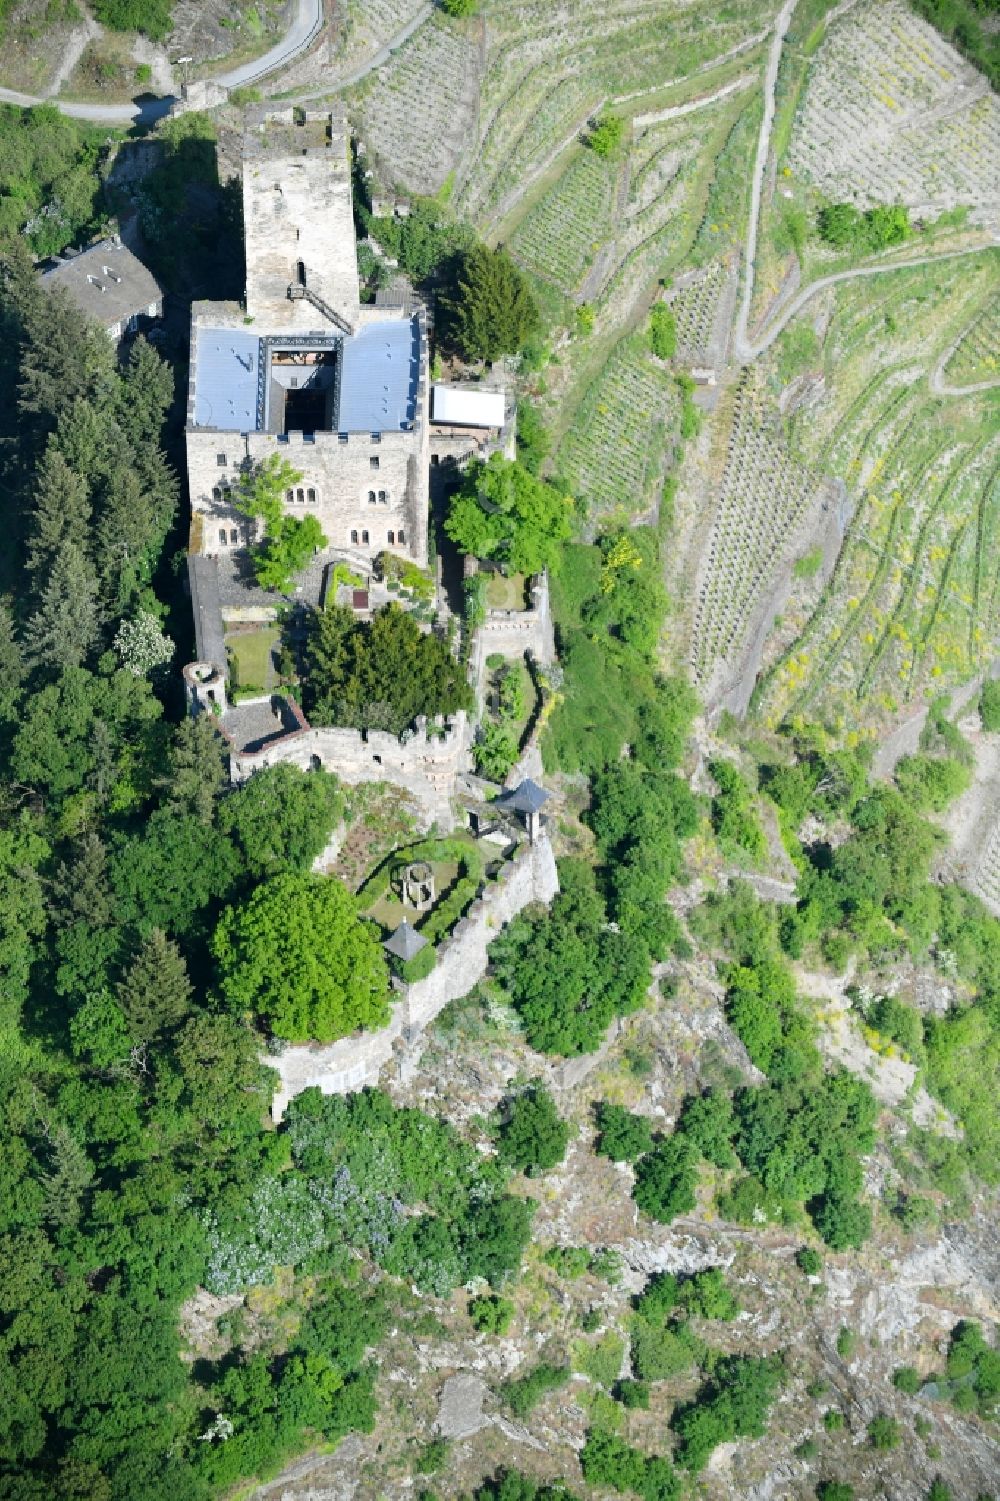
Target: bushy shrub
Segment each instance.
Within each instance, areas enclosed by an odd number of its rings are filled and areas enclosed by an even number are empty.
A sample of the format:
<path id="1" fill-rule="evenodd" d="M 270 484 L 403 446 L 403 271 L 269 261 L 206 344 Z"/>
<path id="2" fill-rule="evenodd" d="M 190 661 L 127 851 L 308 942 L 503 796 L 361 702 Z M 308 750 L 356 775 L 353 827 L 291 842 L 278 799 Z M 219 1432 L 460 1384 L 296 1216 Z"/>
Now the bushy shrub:
<path id="1" fill-rule="evenodd" d="M 810 1276 L 819 1276 L 822 1271 L 822 1260 L 819 1254 L 813 1247 L 803 1246 L 797 1251 L 795 1259 L 797 1265 L 802 1272 Z"/>
<path id="2" fill-rule="evenodd" d="M 514 1305 L 509 1301 L 495 1294 L 478 1296 L 470 1300 L 468 1310 L 471 1322 L 478 1332 L 501 1336 L 507 1332 L 514 1314 Z"/>
<path id="3" fill-rule="evenodd" d="M 670 1223 L 677 1215 L 691 1211 L 696 1204 L 697 1166 L 695 1148 L 682 1136 L 676 1134 L 659 1142 L 637 1164 L 633 1196 L 638 1207 L 651 1218 L 661 1223 Z"/>
<path id="4" fill-rule="evenodd" d="M 608 1102 L 599 1102 L 595 1109 L 599 1132 L 596 1147 L 598 1153 L 615 1161 L 634 1162 L 650 1150 L 653 1144 L 652 1128 L 648 1118 L 629 1111 L 624 1107 Z"/>
<path id="5" fill-rule="evenodd" d="M 546 1394 L 563 1386 L 569 1378 L 569 1369 L 546 1363 L 541 1363 L 523 1376 L 505 1382 L 502 1388 L 503 1400 L 516 1417 L 525 1418 Z"/>
<path id="6" fill-rule="evenodd" d="M 535 1084 L 509 1098 L 505 1105 L 504 1117 L 497 1131 L 498 1152 L 502 1162 L 533 1177 L 557 1165 L 564 1157 L 570 1133 L 569 1125 L 560 1116 L 551 1095 L 541 1084 Z"/>

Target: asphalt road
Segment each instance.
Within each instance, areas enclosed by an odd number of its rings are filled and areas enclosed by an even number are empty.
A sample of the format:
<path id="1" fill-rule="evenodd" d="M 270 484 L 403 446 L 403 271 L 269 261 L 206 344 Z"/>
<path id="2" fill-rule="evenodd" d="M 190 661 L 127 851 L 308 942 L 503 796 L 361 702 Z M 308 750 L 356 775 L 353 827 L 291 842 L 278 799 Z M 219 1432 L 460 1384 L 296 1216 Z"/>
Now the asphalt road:
<path id="1" fill-rule="evenodd" d="M 148 124 L 167 114 L 176 100 L 172 97 L 140 96 L 128 104 L 108 105 L 86 103 L 32 96 L 0 87 L 0 101 L 22 107 L 30 107 L 45 103 L 54 104 L 63 115 L 82 120 L 119 125 Z M 320 30 L 323 20 L 323 0 L 298 0 L 297 15 L 285 36 L 263 56 L 217 77 L 215 81 L 228 88 L 246 86 L 289 62 L 311 43 Z"/>

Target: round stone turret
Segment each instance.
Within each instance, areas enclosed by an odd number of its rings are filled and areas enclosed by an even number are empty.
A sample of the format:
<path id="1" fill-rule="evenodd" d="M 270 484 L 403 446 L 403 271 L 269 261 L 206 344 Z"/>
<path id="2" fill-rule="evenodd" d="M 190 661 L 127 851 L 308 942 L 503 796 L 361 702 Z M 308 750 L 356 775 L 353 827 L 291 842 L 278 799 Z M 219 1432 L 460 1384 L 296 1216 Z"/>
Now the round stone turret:
<path id="1" fill-rule="evenodd" d="M 194 662 L 184 666 L 183 675 L 188 710 L 192 717 L 202 712 L 208 712 L 220 715 L 226 713 L 227 705 L 225 676 L 213 662 Z"/>

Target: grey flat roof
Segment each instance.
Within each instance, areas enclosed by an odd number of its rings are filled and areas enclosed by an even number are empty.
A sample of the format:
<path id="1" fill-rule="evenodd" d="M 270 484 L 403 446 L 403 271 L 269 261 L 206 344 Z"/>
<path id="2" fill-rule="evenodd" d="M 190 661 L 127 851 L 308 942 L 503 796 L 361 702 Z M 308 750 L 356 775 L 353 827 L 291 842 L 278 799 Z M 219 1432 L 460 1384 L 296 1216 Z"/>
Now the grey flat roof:
<path id="1" fill-rule="evenodd" d="M 134 314 L 143 313 L 162 299 L 162 291 L 150 272 L 119 240 L 108 238 L 76 254 L 64 253 L 51 268 L 42 273 L 41 282 L 45 288 L 63 288 L 82 311 L 106 327 L 125 321 Z"/>
<path id="2" fill-rule="evenodd" d="M 393 431 L 410 427 L 415 417 L 420 355 L 419 323 L 416 317 L 398 317 L 375 322 L 342 339 L 339 408 L 335 430 L 342 432 Z M 259 405 L 259 366 L 265 346 L 258 334 L 230 328 L 195 325 L 191 363 L 194 380 L 194 426 L 241 432 L 256 431 L 263 425 Z M 266 338 L 281 348 L 281 333 L 269 333 Z M 308 344 L 308 337 L 289 333 L 289 339 Z M 328 336 L 317 334 L 317 344 Z"/>
<path id="3" fill-rule="evenodd" d="M 419 327 L 416 319 L 395 318 L 368 324 L 352 337 L 344 338 L 338 426 L 340 431 L 393 431 L 409 426 L 414 421 L 420 357 Z"/>
<path id="4" fill-rule="evenodd" d="M 231 431 L 247 432 L 258 428 L 258 368 L 260 340 L 258 335 L 233 329 L 196 326 L 193 332 L 192 365 L 195 381 L 194 425 Z"/>
<path id="5" fill-rule="evenodd" d="M 217 566 L 215 560 L 201 555 L 188 554 L 188 570 L 196 644 L 197 661 L 212 662 L 225 676 L 227 672 L 227 659 L 224 641 L 224 628 L 222 620 Z"/>

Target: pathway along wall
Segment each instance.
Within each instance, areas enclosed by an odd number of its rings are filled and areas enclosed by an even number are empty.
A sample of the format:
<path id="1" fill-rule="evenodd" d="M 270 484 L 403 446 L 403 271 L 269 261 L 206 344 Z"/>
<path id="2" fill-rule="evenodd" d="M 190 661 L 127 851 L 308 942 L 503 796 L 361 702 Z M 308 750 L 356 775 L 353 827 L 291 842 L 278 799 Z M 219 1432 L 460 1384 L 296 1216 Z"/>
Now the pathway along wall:
<path id="1" fill-rule="evenodd" d="M 395 1004 L 389 1025 L 376 1033 L 356 1035 L 328 1045 L 295 1044 L 274 1055 L 266 1055 L 261 1061 L 278 1072 L 279 1082 L 272 1103 L 273 1120 L 280 1121 L 292 1097 L 315 1085 L 325 1094 L 347 1093 L 377 1083 L 381 1069 L 399 1051 L 419 1042 L 422 1032 L 450 1002 L 468 993 L 487 971 L 487 948 L 503 927 L 532 902 L 549 903 L 558 891 L 557 869 L 549 838 L 543 831 L 533 846 L 527 846 L 500 871 L 438 949 L 436 966 L 429 976 L 407 988 Z"/>

